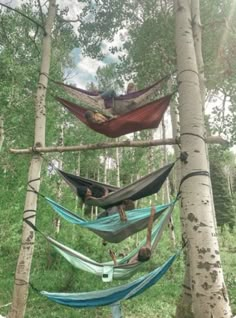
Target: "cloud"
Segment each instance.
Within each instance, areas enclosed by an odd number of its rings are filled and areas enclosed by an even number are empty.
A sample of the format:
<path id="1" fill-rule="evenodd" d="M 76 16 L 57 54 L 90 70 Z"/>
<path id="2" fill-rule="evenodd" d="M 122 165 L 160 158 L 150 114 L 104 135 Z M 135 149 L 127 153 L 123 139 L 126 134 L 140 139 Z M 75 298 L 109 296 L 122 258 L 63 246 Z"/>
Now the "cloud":
<path id="1" fill-rule="evenodd" d="M 77 52 L 73 52 L 72 57 L 76 65 L 73 69 L 69 68 L 67 68 L 64 70 L 66 81 L 67 82 L 75 85 L 82 88 L 86 88 L 86 85 L 90 82 L 96 82 L 96 74 L 98 67 L 102 67 L 106 65 L 106 63 L 102 61 L 96 60 L 82 55 L 79 49 L 72 50 Z"/>

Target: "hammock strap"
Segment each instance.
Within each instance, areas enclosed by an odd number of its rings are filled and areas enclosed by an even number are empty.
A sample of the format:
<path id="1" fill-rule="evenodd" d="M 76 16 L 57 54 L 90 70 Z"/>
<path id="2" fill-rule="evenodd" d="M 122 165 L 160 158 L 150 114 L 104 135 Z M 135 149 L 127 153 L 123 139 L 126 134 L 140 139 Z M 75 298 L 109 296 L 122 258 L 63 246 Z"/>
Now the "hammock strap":
<path id="1" fill-rule="evenodd" d="M 189 135 L 197 137 L 201 139 L 205 142 L 207 140 L 205 138 L 198 134 L 191 133 L 189 132 L 185 132 L 187 133 L 182 133 L 181 136 L 185 135 Z"/>
<path id="2" fill-rule="evenodd" d="M 37 179 L 35 179 L 28 182 L 28 186 L 32 189 L 27 189 L 27 192 L 32 192 L 44 198 L 45 198 L 45 195 L 44 195 L 36 190 L 32 185 L 29 184 L 34 181 L 41 179 L 39 178 Z"/>
<path id="3" fill-rule="evenodd" d="M 40 290 L 35 287 L 30 281 L 29 283 L 28 283 L 30 287 L 31 287 L 33 291 L 39 294 L 40 294 Z"/>
<path id="4" fill-rule="evenodd" d="M 181 181 L 180 184 L 179 188 L 180 188 L 184 181 L 188 179 L 189 178 L 196 176 L 205 176 L 209 177 L 210 175 L 208 171 L 203 171 L 205 170 L 201 171 L 192 172 L 184 176 Z"/>
<path id="5" fill-rule="evenodd" d="M 24 216 L 23 221 L 27 222 L 25 221 L 31 218 L 34 218 L 36 214 L 36 210 L 31 209 L 25 210 L 24 209 L 24 214 L 28 212 L 32 212 L 34 214 L 27 217 L 25 217 Z"/>

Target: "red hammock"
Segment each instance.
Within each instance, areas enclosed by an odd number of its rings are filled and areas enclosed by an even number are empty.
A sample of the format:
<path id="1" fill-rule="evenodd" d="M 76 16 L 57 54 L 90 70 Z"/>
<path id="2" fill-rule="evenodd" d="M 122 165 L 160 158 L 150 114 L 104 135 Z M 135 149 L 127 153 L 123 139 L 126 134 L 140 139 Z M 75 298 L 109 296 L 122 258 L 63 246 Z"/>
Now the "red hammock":
<path id="1" fill-rule="evenodd" d="M 158 87 L 162 82 L 170 77 L 170 75 L 167 75 L 161 79 L 148 87 L 145 88 L 137 91 L 118 96 L 116 96 L 112 98 L 105 98 L 104 100 L 105 108 L 110 108 L 112 107 L 113 99 L 117 101 L 122 101 L 134 99 L 144 94 L 150 90 L 155 87 Z M 62 87 L 71 89 L 73 91 L 78 91 L 78 92 L 88 96 L 93 97 L 97 96 L 101 93 L 97 92 L 90 92 L 90 91 L 79 88 L 72 85 L 67 84 L 56 81 L 53 82 L 56 83 L 56 84 L 62 86 Z"/>
<path id="2" fill-rule="evenodd" d="M 109 119 L 107 121 L 100 124 L 92 123 L 87 121 L 84 115 L 87 110 L 83 108 L 79 105 L 59 97 L 56 97 L 57 100 L 80 120 L 85 124 L 92 129 L 97 132 L 105 135 L 109 137 L 114 138 L 130 133 L 147 129 L 157 128 L 169 104 L 171 98 L 173 94 L 162 97 L 159 99 L 148 103 L 141 107 L 119 116 L 115 118 Z"/>

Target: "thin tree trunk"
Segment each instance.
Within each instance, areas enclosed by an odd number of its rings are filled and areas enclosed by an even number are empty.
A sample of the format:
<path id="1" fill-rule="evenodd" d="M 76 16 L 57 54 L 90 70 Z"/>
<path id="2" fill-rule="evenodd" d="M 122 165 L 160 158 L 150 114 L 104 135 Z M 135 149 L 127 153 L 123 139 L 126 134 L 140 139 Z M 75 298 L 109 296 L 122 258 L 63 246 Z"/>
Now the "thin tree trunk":
<path id="1" fill-rule="evenodd" d="M 176 102 L 172 100 L 170 103 L 170 113 L 172 129 L 172 135 L 173 139 L 179 140 L 180 138 L 179 118 L 179 113 L 178 109 L 177 104 Z M 178 191 L 178 189 L 180 181 L 180 165 L 179 161 L 177 161 L 175 167 L 175 182 L 174 186 L 176 191 Z M 177 159 L 180 155 L 180 150 L 179 146 L 175 144 L 173 147 L 175 155 L 175 156 Z"/>
<path id="2" fill-rule="evenodd" d="M 116 183 L 117 187 L 120 187 L 120 153 L 119 148 L 116 148 Z M 118 138 L 115 140 L 119 142 L 119 138 Z"/>
<path id="3" fill-rule="evenodd" d="M 149 146 L 147 154 L 148 156 L 148 173 L 150 173 L 154 171 L 154 150 L 151 146 L 150 148 Z M 151 142 L 154 138 L 154 130 L 150 130 L 148 133 L 148 137 Z"/>
<path id="4" fill-rule="evenodd" d="M 1 151 L 5 137 L 4 132 L 4 122 L 3 117 L 0 116 L 0 151 Z"/>
<path id="5" fill-rule="evenodd" d="M 37 91 L 35 105 L 35 133 L 34 146 L 44 146 L 45 142 L 45 124 L 46 120 L 45 113 L 45 104 L 46 92 L 48 81 L 48 77 L 50 65 L 51 47 L 51 32 L 56 12 L 56 0 L 49 0 L 49 6 L 48 15 L 45 27 L 45 32 L 42 44 L 42 57 L 39 81 Z M 23 226 L 20 251 L 16 269 L 12 305 L 8 318 L 23 318 L 25 314 L 26 306 L 28 295 L 28 285 L 33 254 L 35 237 L 34 232 L 24 221 Z M 40 183 L 40 178 L 42 162 L 42 157 L 38 154 L 33 154 L 29 168 L 28 179 L 28 184 L 34 187 L 36 191 L 39 191 Z M 35 225 L 37 203 L 37 196 L 28 185 L 25 203 L 24 214 L 24 219 L 29 219 Z"/>
<path id="6" fill-rule="evenodd" d="M 182 163 L 181 207 L 187 240 L 187 251 L 190 262 L 190 267 L 191 289 L 193 304 L 194 318 L 219 318 L 223 317 L 230 318 L 232 315 L 222 272 L 218 241 L 216 236 L 213 212 L 214 211 L 209 174 L 209 167 L 204 136 L 204 122 L 197 64 L 193 36 L 191 18 L 191 10 L 189 0 L 175 0 L 176 28 L 176 44 L 178 75 L 178 79 L 180 99 L 180 116 L 181 138 L 182 151 L 185 151 L 188 155 L 187 161 Z"/>
<path id="7" fill-rule="evenodd" d="M 108 172 L 107 166 L 108 168 L 108 154 L 107 150 L 105 150 L 104 159 L 104 183 L 105 183 L 109 182 L 106 180 L 108 180 L 107 176 Z"/>
<path id="8" fill-rule="evenodd" d="M 64 131 L 65 127 L 64 116 L 64 112 L 62 112 L 61 118 L 60 131 L 58 143 L 59 146 L 64 146 Z M 62 180 L 60 177 L 57 181 L 57 201 L 60 202 L 62 195 L 62 190 L 61 183 L 62 185 Z M 59 234 L 61 225 L 61 222 L 59 217 L 55 217 L 54 220 L 54 222 L 56 234 Z M 58 167 L 61 171 L 63 168 L 63 153 L 59 155 L 58 162 Z"/>
<path id="9" fill-rule="evenodd" d="M 170 202 L 170 198 L 169 183 L 169 178 L 167 177 L 165 184 L 164 182 L 163 193 L 163 202 L 164 204 L 168 202 Z M 173 220 L 172 216 L 170 216 L 168 224 L 169 231 L 171 242 L 172 240 L 173 247 L 175 247 L 176 243 L 176 239 L 175 237 Z M 165 140 L 166 136 L 166 131 L 164 117 L 162 120 L 162 139 Z M 164 165 L 166 165 L 168 163 L 167 156 L 167 149 L 165 144 L 163 147 L 164 161 Z"/>

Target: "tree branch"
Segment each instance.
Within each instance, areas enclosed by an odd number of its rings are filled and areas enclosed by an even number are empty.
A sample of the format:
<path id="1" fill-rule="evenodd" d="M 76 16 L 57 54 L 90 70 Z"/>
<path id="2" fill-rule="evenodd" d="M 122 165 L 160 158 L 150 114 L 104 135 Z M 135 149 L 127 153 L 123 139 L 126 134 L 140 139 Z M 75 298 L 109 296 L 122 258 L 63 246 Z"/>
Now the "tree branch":
<path id="1" fill-rule="evenodd" d="M 57 15 L 57 17 L 61 22 L 66 23 L 74 23 L 78 22 L 82 23 L 82 22 L 79 15 L 78 14 L 76 19 L 68 19 L 68 20 L 61 17 L 62 16 Z"/>
<path id="2" fill-rule="evenodd" d="M 82 145 L 72 146 L 63 146 L 41 147 L 33 147 L 22 149 L 14 149 L 12 148 L 8 151 L 15 154 L 31 154 L 35 152 L 45 153 L 60 152 L 80 151 L 87 150 L 91 150 L 111 148 L 126 147 L 150 147 L 164 145 L 173 145 L 178 144 L 177 140 L 173 138 L 162 140 L 155 140 L 137 141 L 127 140 L 119 142 L 107 142 L 95 144 Z M 209 144 L 219 144 L 224 145 L 228 144 L 228 141 L 224 140 L 221 136 L 211 136 L 206 138 L 206 142 Z"/>
<path id="3" fill-rule="evenodd" d="M 0 2 L 0 6 L 6 7 L 6 8 L 15 12 L 21 15 L 32 22 L 43 30 L 45 34 L 45 28 L 40 24 L 36 21 L 31 18 L 20 11 L 9 6 L 5 4 L 1 3 Z"/>
<path id="4" fill-rule="evenodd" d="M 40 1 L 41 0 L 37 0 L 38 5 L 41 19 L 43 26 L 45 24 L 44 17 L 41 4 Z"/>

